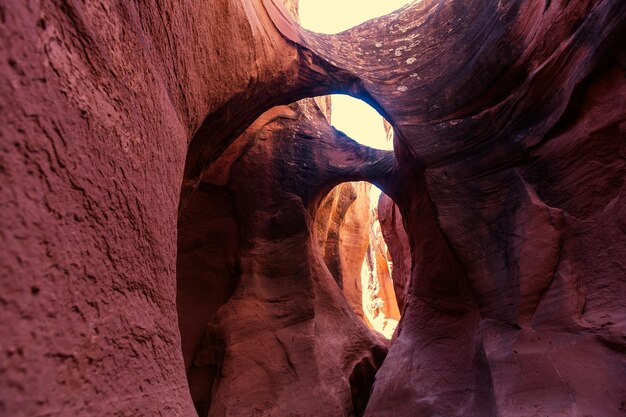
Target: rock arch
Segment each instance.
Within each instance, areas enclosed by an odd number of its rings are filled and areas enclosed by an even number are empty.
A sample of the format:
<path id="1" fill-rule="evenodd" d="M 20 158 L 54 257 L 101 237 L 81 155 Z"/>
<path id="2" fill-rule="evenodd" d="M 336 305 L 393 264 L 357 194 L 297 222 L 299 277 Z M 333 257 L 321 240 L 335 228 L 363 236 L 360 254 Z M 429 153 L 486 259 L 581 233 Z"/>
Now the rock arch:
<path id="1" fill-rule="evenodd" d="M 365 416 L 411 416 L 417 411 L 450 415 L 535 415 L 537 409 L 552 415 L 573 413 L 618 417 L 623 411 L 623 389 L 609 383 L 623 377 L 624 266 L 624 58 L 625 3 L 619 0 L 503 2 L 482 3 L 427 0 L 339 35 L 321 36 L 303 32 L 273 0 L 158 2 L 47 2 L 28 4 L 10 0 L 0 6 L 1 203 L 7 214 L 2 216 L 1 291 L 3 349 L 0 411 L 13 416 L 61 413 L 76 415 L 195 415 L 184 372 L 175 302 L 176 234 L 179 215 L 202 182 L 204 172 L 264 111 L 309 96 L 340 91 L 374 102 L 396 130 L 396 162 L 341 147 L 364 165 L 341 175 L 365 179 L 386 172 L 376 180 L 397 203 L 407 225 L 412 261 L 399 335 L 377 375 Z M 276 212 L 277 233 L 300 229 L 308 207 L 320 193 L 302 172 L 285 179 L 285 189 L 302 196 L 284 201 L 294 208 Z M 352 408 L 348 381 L 341 390 L 320 397 L 327 408 L 347 415 Z M 260 392 L 257 413 L 287 414 L 292 410 L 270 409 L 274 393 Z M 212 399 L 223 410 L 237 384 L 231 380 Z M 348 379 L 354 367 L 332 367 L 338 373 L 316 381 Z M 364 352 L 375 343 L 363 336 L 354 352 Z M 317 298 L 308 311 L 333 312 Z M 314 281 L 308 280 L 298 291 L 316 291 Z M 316 343 L 314 326 L 301 333 Z M 271 296 L 282 289 L 258 285 Z M 298 369 L 300 356 L 284 356 Z M 224 375 L 235 378 L 236 366 Z M 318 401 L 302 406 L 319 409 Z M 285 371 L 267 366 L 267 373 Z"/>

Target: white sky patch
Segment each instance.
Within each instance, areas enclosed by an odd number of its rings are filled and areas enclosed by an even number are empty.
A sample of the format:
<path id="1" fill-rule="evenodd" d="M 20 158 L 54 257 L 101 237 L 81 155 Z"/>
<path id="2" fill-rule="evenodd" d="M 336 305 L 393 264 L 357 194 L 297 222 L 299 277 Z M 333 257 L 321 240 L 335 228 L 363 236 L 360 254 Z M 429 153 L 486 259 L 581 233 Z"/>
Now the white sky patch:
<path id="1" fill-rule="evenodd" d="M 363 145 L 378 149 L 389 150 L 393 150 L 393 145 L 392 141 L 387 141 L 387 136 L 384 127 L 383 118 L 379 113 L 366 103 L 358 99 L 344 95 L 332 95 L 331 124 L 337 129 L 342 131 L 351 138 Z"/>
<path id="2" fill-rule="evenodd" d="M 373 18 L 388 14 L 413 1 L 414 0 L 299 0 L 299 13 L 302 27 L 315 32 L 324 33 L 337 33 L 350 28 Z"/>

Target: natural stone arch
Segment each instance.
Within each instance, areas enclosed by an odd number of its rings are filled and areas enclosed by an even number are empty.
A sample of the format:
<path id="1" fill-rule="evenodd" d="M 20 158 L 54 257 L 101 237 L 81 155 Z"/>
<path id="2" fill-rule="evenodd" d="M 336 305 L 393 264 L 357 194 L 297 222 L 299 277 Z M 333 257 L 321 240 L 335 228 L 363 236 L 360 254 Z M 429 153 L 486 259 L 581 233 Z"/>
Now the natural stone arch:
<path id="1" fill-rule="evenodd" d="M 187 145 L 205 119 L 217 114 L 231 130 L 240 116 L 242 128 L 274 103 L 257 104 L 297 79 L 300 66 L 329 74 L 327 64 L 344 59 L 347 67 L 330 77 L 355 95 L 371 94 L 387 111 L 399 132 L 398 170 L 387 183 L 409 225 L 414 271 L 405 302 L 414 319 L 406 324 L 379 376 L 369 408 L 374 416 L 411 414 L 419 406 L 427 413 L 490 415 L 498 412 L 531 415 L 536 405 L 555 415 L 567 407 L 591 415 L 618 415 L 624 393 L 606 381 L 620 380 L 624 364 L 619 325 L 624 322 L 623 281 L 624 225 L 623 98 L 625 2 L 619 0 L 566 2 L 546 1 L 492 3 L 427 1 L 405 15 L 421 12 L 433 35 L 422 59 L 405 65 L 432 63 L 427 80 L 415 71 L 394 79 L 392 64 L 369 77 L 363 71 L 377 69 L 363 59 L 353 60 L 354 42 L 346 50 L 321 37 L 303 47 L 303 36 L 286 21 L 272 26 L 261 1 L 117 2 L 41 2 L 28 7 L 16 0 L 4 2 L 0 10 L 2 41 L 2 113 L 2 200 L 9 213 L 3 217 L 2 285 L 4 357 L 3 405 L 10 415 L 34 415 L 57 410 L 78 415 L 193 414 L 183 372 L 174 301 L 176 223 L 181 179 L 193 189 L 200 175 L 183 175 Z M 211 162 L 238 134 L 233 130 L 211 137 L 190 152 Z M 446 345 L 420 350 L 433 336 L 423 323 L 445 323 L 440 333 Z M 437 302 L 433 294 L 456 288 L 464 295 Z M 462 381 L 466 393 L 446 391 L 446 381 Z M 247 105 L 240 97 L 249 88 L 255 91 Z M 432 359 L 433 367 L 420 368 L 422 358 Z M 485 398 L 483 410 L 471 398 Z M 412 380 L 411 369 L 426 370 Z M 369 25 L 350 33 L 369 33 Z M 405 410 L 389 409 L 389 404 L 401 404 Z M 234 112 L 248 105 L 255 111 Z M 466 277 L 472 292 L 462 287 Z"/>
<path id="2" fill-rule="evenodd" d="M 330 416 L 346 412 L 369 396 L 373 375 L 370 371 L 379 367 L 387 349 L 387 341 L 372 332 L 355 316 L 322 260 L 312 236 L 313 215 L 321 199 L 330 188 L 343 181 L 365 179 L 376 182 L 389 175 L 395 164 L 393 153 L 363 147 L 333 128 L 314 100 L 304 100 L 288 106 L 278 106 L 266 112 L 229 146 L 215 162 L 206 166 L 198 187 L 181 213 L 179 232 L 179 317 L 191 391 L 198 410 L 211 416 L 220 416 L 227 410 L 248 414 L 261 403 L 266 404 L 268 415 L 280 415 L 288 410 L 307 409 L 309 403 L 324 404 L 319 413 Z M 212 241 L 226 233 L 233 245 L 220 245 L 236 252 L 231 256 L 213 249 Z M 190 267 L 193 253 L 203 253 L 212 260 Z M 289 358 L 290 375 L 285 375 L 276 360 L 285 356 Z M 336 341 L 329 347 L 317 342 L 331 337 Z M 209 297 L 220 293 L 227 295 L 213 304 Z M 207 296 L 203 298 L 198 281 L 204 281 Z M 313 382 L 325 377 L 324 389 Z M 221 229 L 203 228 L 203 224 L 219 225 Z M 359 401 L 353 399 L 351 386 L 355 388 Z M 359 362 L 363 372 L 352 372 Z M 227 277 L 230 269 L 237 276 Z M 197 317 L 204 310 L 204 320 Z M 263 380 L 263 390 L 256 384 Z M 235 398 L 248 398 L 239 403 Z M 231 220 L 225 221 L 226 212 Z"/>

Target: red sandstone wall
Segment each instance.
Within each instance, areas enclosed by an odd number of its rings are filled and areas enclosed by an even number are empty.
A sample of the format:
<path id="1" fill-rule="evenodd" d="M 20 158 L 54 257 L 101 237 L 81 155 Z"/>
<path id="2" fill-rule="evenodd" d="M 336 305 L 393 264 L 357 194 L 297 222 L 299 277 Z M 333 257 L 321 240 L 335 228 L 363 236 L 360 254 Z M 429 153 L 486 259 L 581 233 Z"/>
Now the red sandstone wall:
<path id="1" fill-rule="evenodd" d="M 363 311 L 361 276 L 361 270 L 369 244 L 369 230 L 370 218 L 369 195 L 370 183 L 345 183 L 337 186 L 325 196 L 315 214 L 315 233 L 324 261 L 332 275 L 341 287 L 350 305 L 356 314 L 367 324 L 369 323 Z"/>
<path id="2" fill-rule="evenodd" d="M 195 250 L 179 257 L 179 285 L 194 291 L 179 296 L 179 313 L 190 325 L 182 328 L 183 345 L 194 345 L 196 350 L 190 350 L 190 386 L 196 406 L 201 416 L 254 415 L 258 413 L 266 416 L 311 415 L 329 416 L 362 414 L 373 380 L 373 373 L 379 367 L 387 348 L 384 340 L 369 330 L 355 314 L 325 264 L 313 234 L 314 222 L 312 216 L 325 192 L 340 180 L 365 178 L 385 172 L 393 156 L 388 152 L 367 150 L 336 132 L 311 99 L 288 106 L 277 107 L 267 112 L 230 146 L 222 156 L 203 173 L 201 183 L 183 212 L 179 238 L 181 242 L 196 241 Z M 214 248 L 221 236 L 221 248 L 235 248 L 239 265 L 235 275 L 223 270 L 230 258 Z M 231 214 L 239 231 L 224 230 L 226 212 Z M 235 290 L 215 302 L 216 292 L 232 286 Z M 226 247 L 231 235 L 237 243 Z M 198 317 L 205 307 L 204 323 Z M 353 161 L 341 167 L 338 161 Z M 220 225 L 220 230 L 203 225 Z"/>
<path id="3" fill-rule="evenodd" d="M 303 33 L 297 41 L 339 65 L 361 75 L 363 86 L 362 97 L 376 100 L 394 126 L 398 171 L 394 178 L 382 181 L 386 192 L 395 199 L 403 215 L 411 248 L 412 266 L 400 331 L 378 376 L 366 416 L 412 416 L 416 413 L 450 415 L 570 415 L 574 413 L 614 416 L 622 414 L 624 390 L 610 383 L 624 373 L 623 341 L 625 256 L 626 236 L 621 229 L 624 167 L 624 56 L 625 4 L 619 1 L 476 3 L 425 1 L 332 37 Z M 605 391 L 582 388 L 588 379 Z"/>
<path id="4" fill-rule="evenodd" d="M 278 87 L 289 89 L 299 79 L 298 52 L 277 34 L 259 1 L 121 2 L 26 2 L 19 0 L 0 3 L 0 144 L 1 264 L 1 298 L 0 414 L 14 416 L 61 413 L 67 415 L 193 415 L 180 347 L 175 304 L 176 215 L 188 143 L 206 116 L 221 109 L 221 130 L 193 143 L 209 157 L 235 138 L 230 132 L 241 129 L 280 97 L 259 100 Z M 262 103 L 239 114 L 241 101 Z"/>
<path id="5" fill-rule="evenodd" d="M 405 230 L 401 213 L 391 198 L 384 194 L 381 194 L 378 204 L 378 215 L 380 223 L 382 235 L 388 247 L 391 262 L 393 263 L 392 276 L 394 291 L 399 311 L 402 312 L 404 305 L 405 294 L 408 286 L 411 274 L 411 257 L 409 239 Z"/>
<path id="6" fill-rule="evenodd" d="M 427 0 L 338 36 L 318 36 L 301 32 L 266 1 L 87 3 L 71 0 L 60 2 L 4 1 L 0 6 L 0 103 L 1 306 L 0 411 L 7 415 L 195 415 L 187 384 L 175 306 L 177 210 L 184 214 L 207 167 L 262 113 L 274 105 L 335 90 L 354 93 L 379 105 L 396 129 L 396 171 L 374 169 L 367 174 L 394 198 L 404 218 L 411 248 L 412 267 L 398 336 L 377 376 L 366 415 L 399 417 L 420 414 L 495 416 L 623 415 L 624 356 L 626 214 L 624 210 L 625 77 L 623 40 L 626 10 L 623 0 L 552 1 L 472 3 Z M 367 357 L 348 372 L 322 335 L 343 330 L 334 312 L 343 301 L 315 280 L 322 262 L 305 258 L 312 266 L 304 285 L 289 274 L 286 294 L 319 291 L 315 302 L 293 308 L 292 313 L 320 308 L 322 325 L 297 332 L 307 343 L 285 344 L 297 354 L 297 368 L 311 357 L 329 358 L 315 380 L 293 378 L 297 394 L 339 379 L 343 389 L 306 403 L 311 409 L 349 413 L 349 386 L 357 374 L 371 379 L 377 360 Z M 255 361 L 243 344 L 224 361 L 225 381 L 217 392 L 218 416 L 244 391 L 257 400 L 236 405 L 243 414 L 274 400 L 272 391 L 257 392 L 249 379 L 235 380 L 240 366 Z M 305 209 L 327 190 L 310 188 L 310 177 L 293 175 L 281 181 L 281 190 L 307 191 L 276 216 L 280 231 L 301 233 Z M 283 287 L 262 279 L 267 253 L 246 252 L 254 294 L 280 295 Z M 252 316 L 238 328 L 237 308 L 216 327 L 234 340 L 259 330 Z M 360 165 L 338 175 L 347 179 L 371 168 L 359 151 Z M 262 353 L 272 351 L 261 326 L 260 344 Z M 307 254 L 307 242 L 300 240 L 293 253 Z M 344 167 L 347 155 L 327 163 Z M 261 302 L 257 307 L 270 316 L 273 308 Z M 280 406 L 272 411 L 282 416 L 293 411 Z M 261 3 L 272 9 L 273 25 Z M 269 375 L 285 372 L 267 365 Z M 306 351 L 309 342 L 322 350 Z M 250 302 L 245 293 L 237 302 Z"/>
<path id="7" fill-rule="evenodd" d="M 325 263 L 340 287 L 353 310 L 367 325 L 390 339 L 400 317 L 391 276 L 392 263 L 382 231 L 378 213 L 378 200 L 372 192 L 372 184 L 364 182 L 341 183 L 325 196 L 315 214 L 315 236 Z M 399 262 L 410 264 L 410 255 L 404 260 L 400 258 Z"/>

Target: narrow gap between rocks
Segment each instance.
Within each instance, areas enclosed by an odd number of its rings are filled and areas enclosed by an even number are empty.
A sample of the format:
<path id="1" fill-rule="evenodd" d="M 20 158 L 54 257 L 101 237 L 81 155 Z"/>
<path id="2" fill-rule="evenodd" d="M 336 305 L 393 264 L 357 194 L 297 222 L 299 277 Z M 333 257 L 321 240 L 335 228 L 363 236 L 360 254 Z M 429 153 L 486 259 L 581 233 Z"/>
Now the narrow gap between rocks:
<path id="1" fill-rule="evenodd" d="M 224 405 L 218 402 L 226 390 L 248 389 L 248 384 L 260 375 L 277 379 L 285 377 L 283 365 L 274 367 L 276 354 L 284 355 L 296 378 L 291 382 L 306 384 L 306 378 L 297 373 L 315 359 L 316 351 L 300 345 L 310 343 L 307 324 L 316 321 L 354 351 L 349 358 L 338 358 L 336 380 L 347 382 L 344 400 L 351 401 L 354 417 L 362 416 L 369 399 L 376 373 L 383 363 L 391 339 L 399 321 L 405 277 L 391 259 L 396 252 L 387 247 L 384 227 L 397 228 L 400 215 L 392 200 L 369 182 L 343 182 L 322 197 L 332 183 L 367 178 L 359 166 L 373 161 L 384 168 L 393 157 L 393 128 L 379 113 L 363 101 L 343 95 L 307 99 L 270 109 L 245 131 L 213 162 L 202 169 L 201 180 L 180 211 L 178 221 L 177 284 L 177 306 L 184 362 L 191 396 L 199 416 L 205 417 Z M 336 307 L 329 310 L 308 297 L 308 290 L 318 287 L 330 300 L 335 294 L 346 299 L 357 317 L 345 308 L 340 315 L 344 321 L 335 321 Z M 248 382 L 241 382 L 229 367 L 238 360 L 255 360 L 259 367 L 249 369 Z M 256 357 L 256 343 L 266 344 L 267 351 Z M 264 315 L 263 323 L 274 320 L 272 326 L 262 327 L 258 318 Z M 318 248 L 327 267 L 316 261 Z M 302 324 L 303 328 L 293 332 L 294 323 Z M 405 253 L 401 253 L 399 265 L 404 266 Z"/>
<path id="2" fill-rule="evenodd" d="M 325 263 L 357 316 L 371 329 L 376 331 L 387 339 L 391 339 L 400 319 L 400 314 L 392 277 L 394 270 L 392 258 L 383 233 L 381 222 L 391 225 L 391 219 L 380 219 L 379 206 L 393 204 L 390 199 L 372 184 L 365 182 L 349 182 L 338 185 L 326 195 L 316 213 L 314 230 L 317 243 Z"/>
<path id="3" fill-rule="evenodd" d="M 314 230 L 319 248 L 326 264 L 356 314 L 371 329 L 381 334 L 390 340 L 401 318 L 393 282 L 393 261 L 385 240 L 379 217 L 379 205 L 395 205 L 378 187 L 367 182 L 348 182 L 338 185 L 326 195 L 316 213 Z M 362 100 L 345 95 L 332 95 L 316 99 L 319 104 L 327 104 L 326 115 L 330 115 L 331 125 L 362 145 L 381 150 L 393 150 L 393 128 L 374 108 Z M 396 216 L 396 211 L 386 212 Z M 386 223 L 392 226 L 391 219 Z"/>

